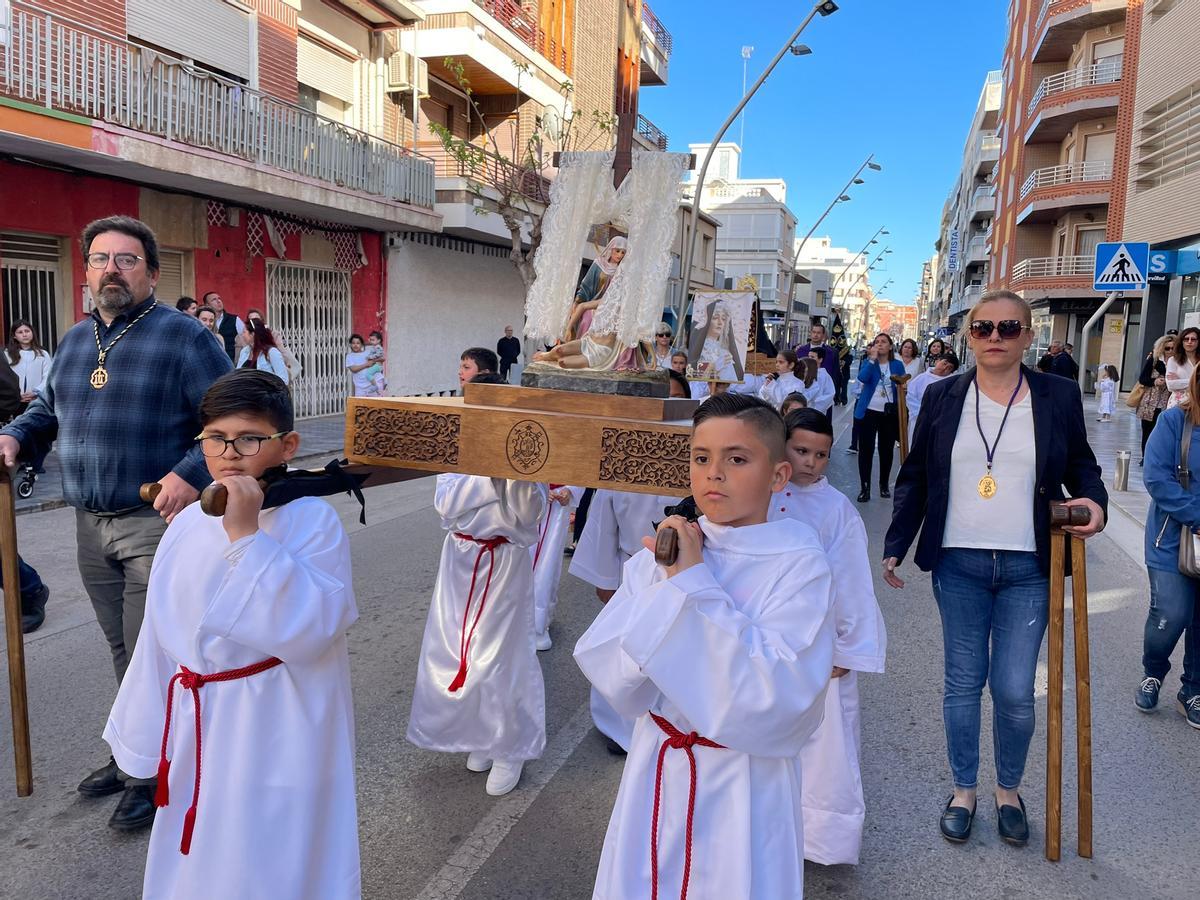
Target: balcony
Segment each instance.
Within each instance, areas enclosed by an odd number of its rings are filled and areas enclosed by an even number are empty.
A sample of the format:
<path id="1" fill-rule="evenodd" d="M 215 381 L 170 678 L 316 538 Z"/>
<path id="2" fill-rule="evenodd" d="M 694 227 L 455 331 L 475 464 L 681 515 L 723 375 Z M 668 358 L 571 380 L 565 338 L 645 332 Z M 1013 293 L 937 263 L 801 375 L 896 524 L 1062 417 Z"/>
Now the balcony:
<path id="1" fill-rule="evenodd" d="M 1030 121 L 1025 137 L 1026 143 L 1033 142 L 1061 141 L 1073 127 L 1081 121 L 1115 113 L 1119 102 L 1120 84 L 1122 77 L 1123 61 L 1119 59 L 1064 71 L 1044 78 L 1030 101 L 1027 112 Z"/>
<path id="2" fill-rule="evenodd" d="M 1036 292 L 1036 298 L 1025 294 L 1026 299 L 1075 296 L 1093 293 L 1094 257 L 1077 255 L 1073 256 L 1028 258 L 1015 263 L 1008 287 L 1014 291 Z"/>
<path id="3" fill-rule="evenodd" d="M 973 193 L 970 202 L 970 220 L 975 220 L 994 216 L 995 208 L 994 186 L 990 184 L 981 184 Z"/>
<path id="4" fill-rule="evenodd" d="M 1001 149 L 1001 139 L 995 134 L 984 133 L 980 137 L 976 147 L 972 169 L 976 176 L 986 176 L 993 170 L 998 162 Z"/>
<path id="5" fill-rule="evenodd" d="M 668 136 L 644 116 L 639 114 L 635 136 L 635 140 L 643 147 L 649 150 L 666 151 L 668 147 Z"/>
<path id="6" fill-rule="evenodd" d="M 1074 47 L 1086 31 L 1099 27 L 1124 22 L 1128 0 L 1043 0 L 1033 31 L 1034 47 L 1032 62 L 1039 63 L 1069 59 Z"/>
<path id="7" fill-rule="evenodd" d="M 1094 206 L 1108 203 L 1111 189 L 1112 161 L 1087 161 L 1043 168 L 1032 171 L 1021 187 L 1020 196 L 1022 207 L 1018 216 L 1018 224 L 1055 219 L 1064 209 L 1081 206 Z"/>
<path id="8" fill-rule="evenodd" d="M 400 225 L 436 229 L 433 164 L 404 148 L 190 66 L 159 52 L 151 53 L 87 25 L 20 3 L 13 5 L 11 43 L 0 55 L 0 95 L 19 102 L 0 130 L 0 151 L 154 185 L 368 228 L 393 229 Z M 42 110 L 60 114 L 52 121 Z"/>
<path id="9" fill-rule="evenodd" d="M 656 16 L 648 3 L 643 3 L 642 12 L 642 37 L 640 59 L 640 83 L 644 86 L 655 86 L 666 85 L 668 78 L 668 63 L 672 52 L 673 44 L 672 36 Z"/>
<path id="10" fill-rule="evenodd" d="M 971 237 L 967 244 L 963 256 L 964 260 L 967 265 L 986 263 L 989 261 L 990 256 L 987 237 L 982 234 Z"/>
<path id="11" fill-rule="evenodd" d="M 983 286 L 975 284 L 969 285 L 964 289 L 955 293 L 950 302 L 947 313 L 950 316 L 969 311 L 981 298 L 983 291 Z"/>
<path id="12" fill-rule="evenodd" d="M 507 242 L 512 236 L 498 214 L 488 210 L 487 198 L 495 200 L 503 193 L 517 196 L 518 205 L 538 214 L 549 204 L 550 181 L 536 169 L 520 165 L 481 147 L 474 147 L 461 155 L 449 152 L 440 142 L 421 142 L 418 149 L 432 161 L 436 176 L 437 200 L 436 211 L 442 218 L 445 232 L 472 239 L 493 242 L 499 239 Z"/>

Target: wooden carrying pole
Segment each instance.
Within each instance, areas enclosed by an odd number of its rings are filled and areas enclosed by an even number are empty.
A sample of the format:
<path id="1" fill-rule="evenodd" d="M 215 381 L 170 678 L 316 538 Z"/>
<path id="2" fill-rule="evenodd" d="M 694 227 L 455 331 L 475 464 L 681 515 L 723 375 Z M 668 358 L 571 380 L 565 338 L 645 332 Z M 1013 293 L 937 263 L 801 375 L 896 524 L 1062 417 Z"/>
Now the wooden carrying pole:
<path id="1" fill-rule="evenodd" d="M 896 386 L 896 398 L 899 427 L 900 462 L 903 466 L 909 451 L 908 438 L 907 384 L 911 378 L 908 374 L 901 376 L 894 375 L 890 378 Z"/>
<path id="2" fill-rule="evenodd" d="M 1061 858 L 1061 820 L 1063 701 L 1065 572 L 1064 565 L 1067 535 L 1061 526 L 1088 524 L 1087 511 L 1079 507 L 1069 508 L 1056 504 L 1051 507 L 1052 522 L 1050 564 L 1047 730 L 1047 785 L 1045 857 L 1056 862 Z M 1082 538 L 1071 536 L 1072 594 L 1074 629 L 1077 747 L 1077 780 L 1078 856 L 1092 858 L 1092 815 L 1090 673 L 1087 609 L 1086 552 Z"/>
<path id="3" fill-rule="evenodd" d="M 17 536 L 11 474 L 0 466 L 0 575 L 3 579 L 3 599 L 12 721 L 14 764 L 15 762 L 17 795 L 24 798 L 32 793 L 32 766 L 29 727 L 19 578 Z"/>

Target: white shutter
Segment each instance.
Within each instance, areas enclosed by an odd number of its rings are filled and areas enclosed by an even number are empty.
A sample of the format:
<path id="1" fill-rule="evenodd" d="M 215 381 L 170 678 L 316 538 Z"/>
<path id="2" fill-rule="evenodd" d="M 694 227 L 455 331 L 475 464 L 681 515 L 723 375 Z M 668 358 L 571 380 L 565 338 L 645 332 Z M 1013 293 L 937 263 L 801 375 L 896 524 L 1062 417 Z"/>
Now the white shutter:
<path id="1" fill-rule="evenodd" d="M 155 295 L 164 305 L 172 305 L 184 294 L 183 281 L 183 255 L 180 251 L 160 250 L 159 255 L 160 268 L 158 281 L 155 290 Z"/>
<path id="2" fill-rule="evenodd" d="M 298 36 L 297 49 L 297 75 L 299 82 L 319 90 L 351 105 L 354 103 L 355 71 L 353 62 L 302 34 Z"/>
<path id="3" fill-rule="evenodd" d="M 220 0 L 126 0 L 127 31 L 130 36 L 250 81 L 250 15 Z"/>

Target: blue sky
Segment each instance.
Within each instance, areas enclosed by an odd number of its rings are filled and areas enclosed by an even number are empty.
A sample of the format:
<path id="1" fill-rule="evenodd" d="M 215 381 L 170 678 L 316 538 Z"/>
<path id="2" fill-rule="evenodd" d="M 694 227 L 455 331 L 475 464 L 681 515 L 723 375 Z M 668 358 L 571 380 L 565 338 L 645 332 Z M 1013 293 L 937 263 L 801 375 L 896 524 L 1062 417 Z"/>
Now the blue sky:
<path id="1" fill-rule="evenodd" d="M 882 223 L 890 230 L 887 270 L 873 277 L 874 286 L 896 279 L 884 295 L 904 303 L 916 296 L 923 261 L 933 254 L 943 203 L 960 168 L 965 139 L 987 71 L 1000 68 L 1006 33 L 1005 0 L 935 0 L 923 4 L 884 0 L 839 0 L 841 9 L 832 16 L 815 18 L 799 40 L 814 50 L 806 57 L 785 56 L 747 107 L 741 176 L 784 178 L 788 185 L 788 200 L 803 235 L 870 152 L 884 167 L 884 172 L 868 173 L 867 183 L 852 189 L 852 202 L 839 204 L 816 233 L 830 233 L 836 245 L 858 250 Z M 685 151 L 689 142 L 709 142 L 742 95 L 742 45 L 753 45 L 747 84 L 752 83 L 812 7 L 807 0 L 743 0 L 739 3 L 652 0 L 652 8 L 675 39 L 667 86 L 642 89 L 639 109 L 669 136 L 671 151 Z M 738 141 L 739 125 L 735 122 L 725 138 Z"/>

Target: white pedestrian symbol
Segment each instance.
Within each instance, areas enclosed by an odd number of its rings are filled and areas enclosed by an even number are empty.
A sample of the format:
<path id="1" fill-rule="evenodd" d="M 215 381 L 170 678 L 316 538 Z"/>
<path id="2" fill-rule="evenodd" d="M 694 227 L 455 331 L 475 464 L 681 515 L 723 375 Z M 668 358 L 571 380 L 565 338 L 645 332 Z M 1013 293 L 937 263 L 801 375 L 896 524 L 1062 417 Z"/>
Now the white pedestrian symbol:
<path id="1" fill-rule="evenodd" d="M 1141 283 L 1146 280 L 1123 243 L 1118 247 L 1117 251 L 1096 279 L 1096 284 L 1120 284 Z"/>

